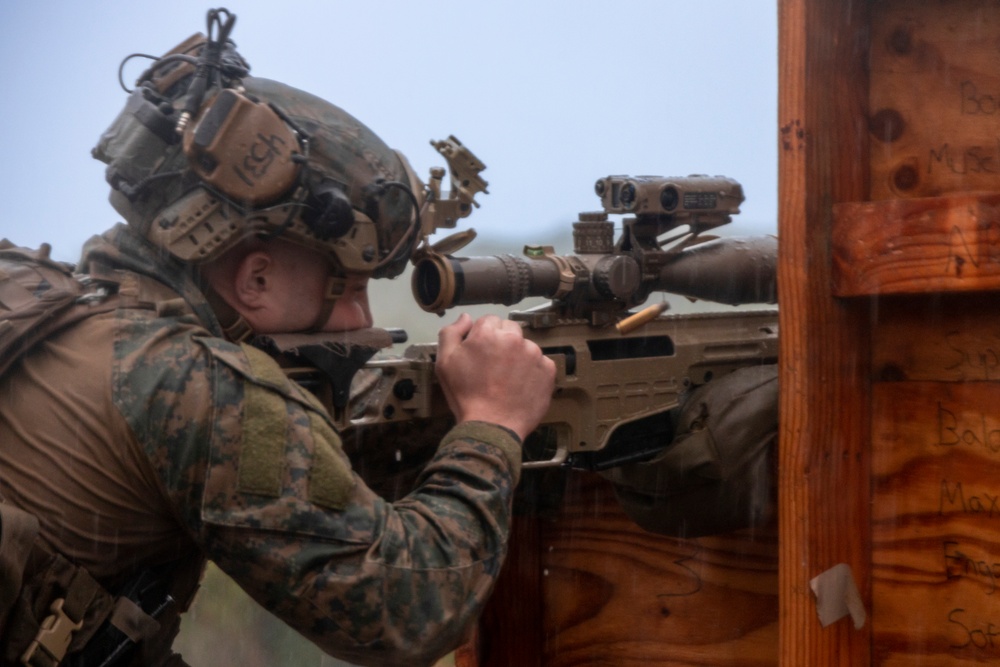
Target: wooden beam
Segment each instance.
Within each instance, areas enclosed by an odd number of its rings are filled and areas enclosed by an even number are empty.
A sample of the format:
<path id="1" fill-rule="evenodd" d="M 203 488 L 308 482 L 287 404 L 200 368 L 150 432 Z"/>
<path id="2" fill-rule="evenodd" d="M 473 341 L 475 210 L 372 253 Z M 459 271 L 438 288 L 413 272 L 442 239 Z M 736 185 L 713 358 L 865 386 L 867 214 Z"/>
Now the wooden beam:
<path id="1" fill-rule="evenodd" d="M 924 198 L 836 204 L 833 237 L 835 267 L 834 288 L 838 295 L 847 296 L 979 291 L 1000 289 L 1000 193 L 984 193 Z"/>
<path id="2" fill-rule="evenodd" d="M 840 562 L 850 565 L 865 602 L 870 608 L 869 458 L 869 360 L 865 302 L 836 300 L 832 292 L 830 229 L 833 203 L 868 199 L 868 166 L 867 105 L 868 3 L 837 0 L 779 0 L 779 290 L 781 345 L 780 361 L 781 403 L 779 447 L 779 530 L 780 664 L 787 667 L 870 664 L 870 626 L 859 631 L 846 619 L 822 628 L 809 581 Z"/>

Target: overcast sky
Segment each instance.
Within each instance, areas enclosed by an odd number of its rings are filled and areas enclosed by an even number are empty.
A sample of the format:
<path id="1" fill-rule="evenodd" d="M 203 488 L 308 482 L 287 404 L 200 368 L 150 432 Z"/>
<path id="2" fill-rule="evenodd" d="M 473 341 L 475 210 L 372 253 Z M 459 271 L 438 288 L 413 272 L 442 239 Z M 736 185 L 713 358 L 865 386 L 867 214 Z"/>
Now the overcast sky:
<path id="1" fill-rule="evenodd" d="M 464 223 L 484 234 L 511 234 L 521 244 L 570 226 L 578 212 L 599 208 L 593 182 L 606 174 L 723 174 L 742 182 L 747 199 L 734 226 L 751 233 L 775 231 L 777 211 L 777 74 L 776 9 L 773 0 L 505 0 L 501 2 L 460 0 L 234 0 L 226 5 L 238 18 L 232 37 L 256 75 L 276 79 L 322 96 L 353 114 L 410 159 L 421 178 L 442 161 L 428 141 L 455 135 L 485 163 L 490 194 L 477 197 L 482 206 Z M 120 61 L 133 51 L 160 55 L 205 26 L 207 3 L 182 0 L 155 3 L 142 0 L 0 0 L 0 118 L 6 151 L 0 169 L 4 205 L 0 234 L 24 246 L 50 241 L 60 259 L 75 260 L 82 241 L 119 220 L 108 203 L 102 165 L 90 157 L 90 149 L 127 99 L 116 78 Z M 130 85 L 146 63 L 136 59 L 125 70 Z"/>

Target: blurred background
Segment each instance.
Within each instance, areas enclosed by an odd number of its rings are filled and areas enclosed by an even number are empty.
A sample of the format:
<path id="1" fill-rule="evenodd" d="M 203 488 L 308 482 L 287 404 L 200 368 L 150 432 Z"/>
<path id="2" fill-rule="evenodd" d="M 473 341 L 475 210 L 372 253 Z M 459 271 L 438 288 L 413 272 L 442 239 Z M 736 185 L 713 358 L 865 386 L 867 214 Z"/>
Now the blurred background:
<path id="1" fill-rule="evenodd" d="M 431 166 L 443 163 L 428 141 L 455 135 L 486 164 L 490 194 L 478 197 L 482 206 L 469 221 L 481 234 L 520 239 L 548 236 L 568 226 L 578 212 L 596 207 L 593 181 L 608 174 L 723 174 L 742 182 L 747 196 L 738 224 L 767 229 L 775 228 L 777 69 L 775 4 L 761 0 L 628 0 L 468 1 L 342 0 L 232 0 L 227 7 L 238 17 L 232 37 L 256 75 L 276 79 L 324 97 L 356 116 L 408 157 L 422 179 Z M 118 66 L 129 53 L 163 54 L 195 32 L 204 32 L 207 3 L 192 1 L 103 0 L 87 4 L 62 0 L 0 1 L 0 82 L 5 97 L 0 109 L 6 158 L 0 164 L 5 206 L 0 233 L 28 246 L 48 240 L 58 254 L 74 259 L 82 241 L 118 220 L 107 201 L 102 165 L 90 157 L 90 150 L 126 101 L 118 82 Z M 129 87 L 149 61 L 133 58 L 123 69 Z"/>

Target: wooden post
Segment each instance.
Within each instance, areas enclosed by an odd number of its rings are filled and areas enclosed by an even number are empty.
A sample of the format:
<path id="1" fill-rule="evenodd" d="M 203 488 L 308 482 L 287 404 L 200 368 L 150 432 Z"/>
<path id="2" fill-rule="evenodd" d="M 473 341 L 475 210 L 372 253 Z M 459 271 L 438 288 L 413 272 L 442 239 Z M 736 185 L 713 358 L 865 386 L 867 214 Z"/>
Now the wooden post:
<path id="1" fill-rule="evenodd" d="M 782 0 L 779 4 L 779 224 L 780 382 L 779 525 L 780 663 L 788 667 L 867 664 L 870 644 L 869 625 L 859 631 L 847 620 L 822 628 L 810 580 L 840 563 L 849 565 L 865 602 L 869 594 L 870 535 L 869 530 L 869 373 L 867 304 L 836 299 L 832 293 L 830 230 L 833 203 L 867 199 L 867 105 L 868 3 L 837 0 Z"/>

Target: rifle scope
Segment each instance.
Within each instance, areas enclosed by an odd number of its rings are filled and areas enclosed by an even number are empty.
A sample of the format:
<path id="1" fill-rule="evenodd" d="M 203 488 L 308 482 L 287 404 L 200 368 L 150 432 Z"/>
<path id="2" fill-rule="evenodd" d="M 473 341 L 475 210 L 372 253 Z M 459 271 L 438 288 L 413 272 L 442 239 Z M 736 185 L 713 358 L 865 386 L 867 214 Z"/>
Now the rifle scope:
<path id="1" fill-rule="evenodd" d="M 428 312 L 439 312 L 456 305 L 493 304 L 512 305 L 530 297 L 562 298 L 575 291 L 585 290 L 586 297 L 593 299 L 628 299 L 640 286 L 639 266 L 632 257 L 621 255 L 605 255 L 592 266 L 575 256 L 540 255 L 536 257 L 519 257 L 507 254 L 502 255 L 460 258 L 432 254 L 420 260 L 414 268 L 412 288 L 418 304 Z"/>
<path id="2" fill-rule="evenodd" d="M 416 263 L 412 279 L 413 294 L 422 309 L 439 314 L 451 306 L 485 304 L 513 305 L 528 297 L 541 297 L 580 302 L 615 304 L 624 309 L 643 303 L 652 292 L 660 291 L 732 305 L 775 303 L 777 240 L 772 236 L 720 238 L 674 252 L 649 252 L 636 255 L 618 253 L 567 255 L 542 254 L 523 257 L 504 255 L 461 258 L 437 254 L 426 255 Z"/>

